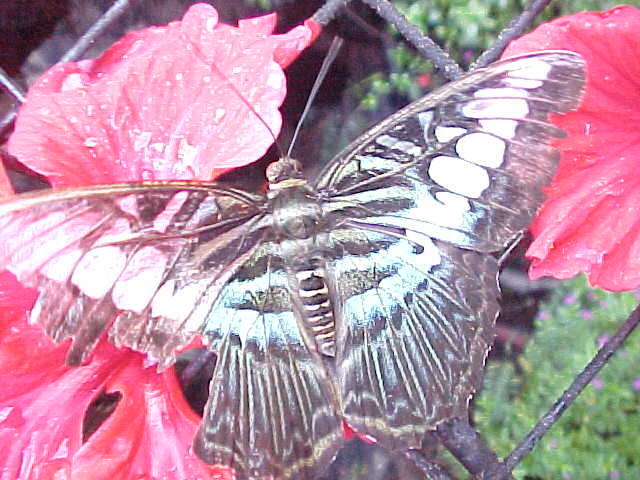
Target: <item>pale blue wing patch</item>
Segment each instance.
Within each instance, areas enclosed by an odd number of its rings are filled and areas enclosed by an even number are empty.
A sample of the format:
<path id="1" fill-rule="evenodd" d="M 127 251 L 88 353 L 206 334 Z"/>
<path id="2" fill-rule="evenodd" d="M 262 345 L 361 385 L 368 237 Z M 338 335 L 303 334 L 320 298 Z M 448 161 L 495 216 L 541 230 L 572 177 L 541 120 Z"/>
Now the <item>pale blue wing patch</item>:
<path id="1" fill-rule="evenodd" d="M 459 249 L 436 240 L 412 241 L 369 230 L 341 229 L 332 233 L 333 240 L 342 246 L 344 254 L 330 263 L 341 306 L 338 316 L 336 374 L 345 419 L 356 431 L 373 437 L 388 448 L 418 448 L 425 433 L 447 419 L 466 416 L 469 398 L 478 386 L 485 356 L 492 340 L 492 328 L 498 310 L 497 261 L 491 256 Z"/>
<path id="2" fill-rule="evenodd" d="M 228 282 L 214 304 L 202 329 L 203 340 L 218 356 L 202 424 L 195 441 L 194 448 L 199 457 L 209 464 L 221 464 L 231 466 L 239 478 L 249 479 L 282 478 L 311 478 L 333 458 L 343 441 L 341 421 L 336 410 L 337 405 L 328 375 L 318 353 L 307 349 L 294 308 L 283 259 L 274 253 L 272 244 L 264 243 L 256 251 Z"/>

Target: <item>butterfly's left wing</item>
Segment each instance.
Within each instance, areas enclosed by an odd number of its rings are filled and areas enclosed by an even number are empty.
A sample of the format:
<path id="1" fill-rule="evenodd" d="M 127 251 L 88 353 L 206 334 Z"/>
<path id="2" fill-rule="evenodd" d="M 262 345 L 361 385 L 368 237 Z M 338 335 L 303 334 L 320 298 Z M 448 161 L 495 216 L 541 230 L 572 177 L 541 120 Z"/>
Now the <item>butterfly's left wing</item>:
<path id="1" fill-rule="evenodd" d="M 228 278 L 257 246 L 269 226 L 269 221 L 263 210 L 263 197 L 209 183 L 191 182 L 148 182 L 136 184 L 103 185 L 24 195 L 0 204 L 0 268 L 9 268 L 22 283 L 39 289 L 39 297 L 31 313 L 31 321 L 40 324 L 51 338 L 58 341 L 71 337 L 73 341 L 66 360 L 71 364 L 80 363 L 89 353 L 102 333 L 108 329 L 112 342 L 144 353 L 163 367 L 175 360 L 175 350 L 189 341 L 204 321 L 204 314 Z"/>
<path id="2" fill-rule="evenodd" d="M 324 202 L 322 206 L 334 228 L 332 233 L 343 255 L 329 263 L 338 298 L 335 304 L 343 306 L 336 322 L 336 375 L 345 418 L 357 431 L 374 436 L 385 446 L 417 447 L 423 434 L 448 418 L 465 416 L 469 397 L 477 388 L 498 308 L 497 254 L 530 223 L 543 198 L 541 187 L 551 180 L 559 154 L 548 142 L 564 133 L 549 123 L 549 116 L 577 107 L 584 84 L 584 61 L 572 52 L 549 51 L 510 59 L 474 72 L 413 103 L 366 133 L 332 161 L 316 183 Z"/>

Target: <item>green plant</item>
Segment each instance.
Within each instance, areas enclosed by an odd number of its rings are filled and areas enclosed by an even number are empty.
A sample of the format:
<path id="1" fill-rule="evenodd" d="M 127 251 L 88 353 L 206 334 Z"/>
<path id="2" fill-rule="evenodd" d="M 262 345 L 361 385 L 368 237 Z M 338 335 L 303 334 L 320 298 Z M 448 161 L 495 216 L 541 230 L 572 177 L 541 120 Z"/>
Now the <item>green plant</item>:
<path id="1" fill-rule="evenodd" d="M 522 438 L 589 361 L 607 338 L 632 311 L 639 300 L 631 293 L 615 294 L 589 288 L 582 277 L 563 284 L 548 302 L 543 304 L 537 319 L 535 331 L 525 351 L 515 362 L 497 361 L 490 364 L 486 370 L 483 390 L 476 402 L 475 420 L 478 430 L 499 455 L 506 455 Z M 515 469 L 516 478 L 537 479 L 617 479 L 637 478 L 640 474 L 640 358 L 640 332 L 635 332 L 528 457 Z"/>

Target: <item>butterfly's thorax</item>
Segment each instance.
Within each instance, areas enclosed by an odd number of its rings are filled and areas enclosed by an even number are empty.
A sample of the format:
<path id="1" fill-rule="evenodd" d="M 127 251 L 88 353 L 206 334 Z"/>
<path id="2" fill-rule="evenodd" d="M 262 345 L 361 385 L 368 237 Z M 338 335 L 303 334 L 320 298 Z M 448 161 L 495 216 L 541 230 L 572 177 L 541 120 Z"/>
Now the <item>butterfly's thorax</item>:
<path id="1" fill-rule="evenodd" d="M 285 260 L 290 279 L 294 300 L 302 321 L 301 329 L 313 348 L 324 355 L 333 357 L 335 353 L 334 341 L 335 333 L 334 310 L 326 274 L 325 251 L 328 247 L 328 238 L 323 220 L 322 208 L 318 199 L 305 179 L 300 175 L 299 165 L 295 160 L 283 159 L 269 166 L 267 173 L 269 181 L 269 205 L 273 220 L 273 230 L 282 256 Z"/>

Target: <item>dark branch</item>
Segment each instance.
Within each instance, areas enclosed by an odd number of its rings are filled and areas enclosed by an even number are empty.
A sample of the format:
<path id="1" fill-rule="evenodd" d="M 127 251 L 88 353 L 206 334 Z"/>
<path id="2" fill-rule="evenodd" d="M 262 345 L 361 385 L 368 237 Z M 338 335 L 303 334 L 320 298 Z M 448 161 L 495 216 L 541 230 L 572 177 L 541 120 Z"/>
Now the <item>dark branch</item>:
<path id="1" fill-rule="evenodd" d="M 26 92 L 17 84 L 16 84 L 6 72 L 5 70 L 0 67 L 0 84 L 6 92 L 12 96 L 17 102 L 22 103 L 25 101 Z"/>
<path id="2" fill-rule="evenodd" d="M 76 60 L 82 57 L 85 52 L 89 49 L 91 45 L 99 36 L 110 28 L 128 9 L 132 2 L 129 0 L 116 0 L 112 5 L 80 38 L 63 56 L 59 62 L 67 62 Z"/>
<path id="3" fill-rule="evenodd" d="M 5 91 L 10 95 L 19 103 L 24 103 L 26 94 L 22 88 L 12 80 L 10 76 L 0 67 L 0 84 Z M 15 110 L 10 110 L 0 121 L 0 142 L 4 143 L 4 142 L 12 130 L 13 123 L 17 115 Z"/>
<path id="4" fill-rule="evenodd" d="M 336 16 L 338 11 L 351 0 L 327 0 L 324 5 L 315 12 L 311 19 L 320 25 L 324 27 Z"/>
<path id="5" fill-rule="evenodd" d="M 496 455 L 482 439 L 478 433 L 471 427 L 467 421 L 457 419 L 453 419 L 438 425 L 436 432 L 436 436 L 469 472 L 478 478 L 487 480 L 494 479 L 493 472 L 502 472 L 503 468 L 499 460 Z M 508 475 L 506 479 L 512 479 Z"/>
<path id="6" fill-rule="evenodd" d="M 95 40 L 126 12 L 132 2 L 129 0 L 116 0 L 113 4 L 89 29 L 65 54 L 59 61 L 66 62 L 76 60 L 82 56 Z M 5 89 L 20 103 L 25 102 L 25 92 L 19 87 L 6 75 L 4 71 L 0 71 L 0 82 Z M 15 119 L 17 115 L 15 111 L 11 111 L 4 116 L 0 121 L 0 138 L 4 140 L 12 130 Z"/>
<path id="7" fill-rule="evenodd" d="M 421 32 L 418 28 L 408 21 L 392 4 L 385 0 L 361 0 L 376 10 L 379 15 L 388 22 L 395 26 L 399 33 L 417 49 L 422 55 L 433 63 L 435 67 L 441 71 L 447 79 L 452 80 L 458 77 L 463 73 L 460 67 L 449 55 L 449 54 Z"/>
<path id="8" fill-rule="evenodd" d="M 598 352 L 591 361 L 575 379 L 570 386 L 515 449 L 511 453 L 504 463 L 505 472 L 509 472 L 529 453 L 548 430 L 553 426 L 563 413 L 573 402 L 582 391 L 594 378 L 640 322 L 640 307 L 639 305 L 618 330 Z"/>
<path id="9" fill-rule="evenodd" d="M 534 18 L 541 13 L 552 0 L 531 0 L 520 15 L 512 20 L 506 28 L 499 33 L 496 41 L 491 48 L 484 52 L 476 61 L 471 68 L 471 70 L 485 66 L 497 60 L 505 49 L 509 42 L 521 36 L 526 29 L 530 26 Z"/>
<path id="10" fill-rule="evenodd" d="M 427 460 L 422 452 L 418 450 L 408 450 L 403 452 L 403 456 L 414 466 L 430 480 L 455 480 L 439 466 Z"/>

